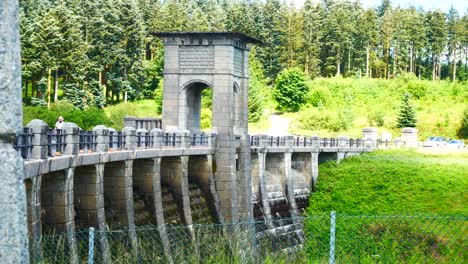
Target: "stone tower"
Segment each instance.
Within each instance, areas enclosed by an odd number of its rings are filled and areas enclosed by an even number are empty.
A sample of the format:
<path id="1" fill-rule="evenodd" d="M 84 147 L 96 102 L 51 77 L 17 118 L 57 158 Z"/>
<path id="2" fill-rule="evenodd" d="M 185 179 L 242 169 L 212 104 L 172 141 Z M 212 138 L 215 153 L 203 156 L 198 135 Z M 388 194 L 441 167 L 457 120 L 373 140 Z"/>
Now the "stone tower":
<path id="1" fill-rule="evenodd" d="M 223 32 L 184 32 L 180 33 L 153 33 L 162 40 L 165 47 L 163 109 L 163 129 L 167 131 L 174 130 L 187 130 L 197 133 L 200 129 L 201 91 L 206 88 L 211 88 L 213 93 L 212 108 L 212 131 L 217 134 L 215 157 L 215 179 L 221 207 L 226 222 L 236 222 L 240 220 L 246 220 L 252 218 L 252 206 L 249 201 L 251 196 L 250 171 L 250 144 L 248 134 L 248 94 L 249 68 L 248 64 L 249 44 L 255 44 L 259 41 L 243 34 Z"/>

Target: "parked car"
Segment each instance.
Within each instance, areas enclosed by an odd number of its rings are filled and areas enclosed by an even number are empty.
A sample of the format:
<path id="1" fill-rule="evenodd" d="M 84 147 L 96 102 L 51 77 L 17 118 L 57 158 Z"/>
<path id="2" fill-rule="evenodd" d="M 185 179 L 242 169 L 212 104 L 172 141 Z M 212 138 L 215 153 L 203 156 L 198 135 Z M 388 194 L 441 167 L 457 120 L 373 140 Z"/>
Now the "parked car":
<path id="1" fill-rule="evenodd" d="M 461 140 L 452 140 L 448 141 L 448 142 L 446 146 L 452 148 L 464 148 L 465 145 L 463 141 Z"/>
<path id="2" fill-rule="evenodd" d="M 435 136 L 428 138 L 423 144 L 424 147 L 438 147 L 445 146 L 447 142 L 446 142 L 444 137 L 436 137 Z"/>

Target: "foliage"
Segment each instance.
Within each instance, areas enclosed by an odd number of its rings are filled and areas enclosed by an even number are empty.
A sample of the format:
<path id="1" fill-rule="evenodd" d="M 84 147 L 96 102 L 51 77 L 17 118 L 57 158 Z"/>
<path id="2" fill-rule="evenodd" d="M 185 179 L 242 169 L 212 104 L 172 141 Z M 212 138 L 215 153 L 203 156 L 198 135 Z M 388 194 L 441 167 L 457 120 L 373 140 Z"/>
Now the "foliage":
<path id="1" fill-rule="evenodd" d="M 464 139 L 468 139 L 468 107 L 467 107 L 464 112 L 463 118 L 461 124 L 461 125 L 458 131 L 458 135 L 459 137 Z"/>
<path id="2" fill-rule="evenodd" d="M 321 86 L 312 87 L 308 86 L 310 87 L 310 91 L 308 97 L 307 103 L 315 107 L 323 106 L 327 105 L 333 100 L 331 92 L 325 87 Z"/>
<path id="3" fill-rule="evenodd" d="M 412 104 L 411 105 L 410 99 L 410 95 L 407 93 L 405 93 L 402 99 L 402 101 L 399 115 L 397 119 L 397 126 L 398 128 L 411 127 L 416 127 L 416 114 Z"/>
<path id="4" fill-rule="evenodd" d="M 156 105 L 156 112 L 158 115 L 162 114 L 163 102 L 163 80 L 161 80 L 158 85 L 158 86 L 154 91 L 154 95 L 153 95 Z"/>
<path id="5" fill-rule="evenodd" d="M 311 196 L 308 211 L 310 213 L 335 211 L 353 213 L 437 213 L 464 214 L 468 213 L 464 189 L 468 182 L 464 172 L 468 170 L 468 166 L 466 162 L 467 154 L 462 154 L 447 156 L 435 156 L 422 154 L 408 150 L 384 150 L 345 159 L 338 166 L 334 161 L 320 165 L 320 179 L 315 193 Z"/>
<path id="6" fill-rule="evenodd" d="M 20 20 L 24 100 L 26 104 L 48 101 L 50 87 L 53 102 L 64 98 L 82 110 L 90 106 L 101 107 L 126 100 L 151 99 L 162 78 L 164 52 L 162 42 L 151 36 L 150 32 L 226 31 L 246 33 L 262 41 L 253 56 L 258 62 L 255 72 L 261 69 L 265 77 L 258 81 L 271 85 L 283 69 L 298 67 L 309 77 L 342 75 L 347 77 L 364 76 L 371 78 L 396 78 L 407 73 L 422 79 L 439 80 L 447 78 L 461 81 L 466 80 L 468 74 L 466 60 L 468 13 L 460 14 L 452 7 L 446 15 L 441 10 L 427 11 L 410 6 L 406 8 L 395 7 L 388 1 L 378 9 L 370 8 L 365 9 L 362 3 L 350 1 L 308 0 L 299 8 L 278 0 L 256 1 L 195 1 L 103 0 L 87 1 L 20 0 Z M 409 82 L 406 89 L 417 99 L 425 95 L 418 82 Z M 256 103 L 262 100 L 255 97 L 250 118 L 257 119 L 261 107 Z M 251 87 L 257 88 L 254 80 Z"/>
<path id="7" fill-rule="evenodd" d="M 276 81 L 275 90 L 274 88 L 273 95 L 275 100 L 278 104 L 278 108 L 286 111 L 297 112 L 300 108 L 306 101 L 306 96 L 308 91 L 308 87 L 305 83 L 305 77 L 303 72 L 298 68 L 289 68 L 291 69 L 286 69 L 281 72 Z"/>
<path id="8" fill-rule="evenodd" d="M 418 118 L 418 127 L 420 139 L 435 135 L 439 135 L 456 139 L 468 98 L 468 82 L 453 83 L 448 81 L 433 82 L 426 80 L 418 80 L 411 76 L 404 75 L 395 79 L 390 80 L 363 78 L 359 79 L 353 78 L 318 78 L 306 82 L 310 90 L 302 112 L 287 114 L 293 121 L 290 128 L 290 133 L 308 135 L 319 134 L 325 136 L 336 136 L 344 134 L 355 137 L 361 136 L 363 126 L 381 126 L 381 131 L 392 132 L 395 137 L 400 135 L 400 130 L 396 128 L 396 120 L 401 102 L 401 95 L 408 91 L 408 84 L 411 83 L 411 87 L 420 87 L 424 92 L 424 96 L 419 98 L 412 97 L 412 102 Z M 307 114 L 303 115 L 303 111 L 307 112 L 311 108 L 319 108 L 315 110 L 328 112 L 336 117 L 346 109 L 348 114 L 352 113 L 351 118 L 347 118 L 352 122 L 347 130 L 342 130 L 339 134 L 327 129 L 319 129 L 312 123 L 306 126 L 300 125 L 301 121 L 307 119 Z"/>
<path id="9" fill-rule="evenodd" d="M 262 118 L 265 105 L 265 102 L 267 98 L 267 86 L 262 68 L 260 63 L 255 57 L 255 50 L 252 50 L 250 57 L 250 65 L 249 72 L 250 76 L 249 83 L 249 96 L 248 107 L 249 105 L 248 120 L 250 122 L 257 122 Z"/>
<path id="10" fill-rule="evenodd" d="M 309 108 L 299 113 L 298 127 L 302 129 L 315 130 L 319 130 L 323 129 L 332 131 L 336 132 L 349 129 L 352 123 L 351 117 L 349 115 L 344 109 L 338 112 L 327 110 L 321 107 L 317 108 Z"/>
<path id="11" fill-rule="evenodd" d="M 211 109 L 206 108 L 202 108 L 201 110 L 201 114 L 200 127 L 202 129 L 206 129 L 211 128 L 212 124 L 212 113 Z"/>
<path id="12" fill-rule="evenodd" d="M 148 117 L 160 117 L 160 115 L 157 111 L 157 106 L 155 100 L 144 100 L 140 101 L 123 103 L 118 104 L 107 107 L 104 110 L 106 114 L 110 120 L 109 126 L 119 130 L 123 127 L 123 119 L 125 116 Z"/>
<path id="13" fill-rule="evenodd" d="M 72 122 L 77 124 L 81 128 L 86 130 L 90 130 L 95 126 L 99 124 L 107 125 L 111 124 L 111 122 L 102 109 L 99 109 L 95 107 L 89 107 L 88 109 L 82 110 L 74 107 L 71 103 L 67 102 L 61 102 L 52 105 L 50 109 L 45 108 L 47 107 L 35 106 L 25 106 L 23 110 L 23 121 L 24 125 L 28 124 L 31 120 L 36 119 L 40 119 L 46 122 L 50 127 L 54 127 L 57 120 L 59 116 L 63 116 L 65 122 Z"/>

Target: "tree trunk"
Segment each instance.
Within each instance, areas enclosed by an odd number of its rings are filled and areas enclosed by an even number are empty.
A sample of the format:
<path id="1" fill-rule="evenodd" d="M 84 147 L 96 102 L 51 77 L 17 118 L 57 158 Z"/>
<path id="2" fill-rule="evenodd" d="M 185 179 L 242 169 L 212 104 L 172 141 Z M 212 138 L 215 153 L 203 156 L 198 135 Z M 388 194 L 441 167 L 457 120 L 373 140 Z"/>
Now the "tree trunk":
<path id="1" fill-rule="evenodd" d="M 396 78 L 397 72 L 397 64 L 398 54 L 398 50 L 399 49 L 395 48 L 394 56 L 393 65 L 393 78 Z"/>
<path id="2" fill-rule="evenodd" d="M 433 63 L 432 68 L 432 81 L 435 81 L 436 69 L 436 59 L 434 55 L 432 55 L 432 65 Z"/>
<path id="3" fill-rule="evenodd" d="M 347 75 L 349 78 L 351 71 L 351 50 L 349 47 L 348 52 L 348 71 Z"/>
<path id="4" fill-rule="evenodd" d="M 55 104 L 58 100 L 58 86 L 59 72 L 58 67 L 55 71 L 54 82 L 54 102 Z"/>
<path id="5" fill-rule="evenodd" d="M 368 78 L 370 74 L 369 73 L 369 63 L 370 57 L 369 59 L 370 55 L 370 49 L 369 45 L 367 45 L 366 50 L 366 77 Z"/>
<path id="6" fill-rule="evenodd" d="M 47 78 L 48 82 L 47 87 L 47 97 L 48 95 L 47 102 L 47 107 L 50 108 L 51 94 L 51 68 L 49 67 L 47 71 L 48 76 Z"/>
<path id="7" fill-rule="evenodd" d="M 340 48 L 338 48 L 337 53 L 337 57 L 336 68 L 337 66 L 336 76 L 339 77 L 340 75 L 340 63 L 341 65 L 340 56 Z"/>
<path id="8" fill-rule="evenodd" d="M 411 44 L 410 49 L 410 68 L 409 72 L 412 73 L 413 73 L 413 47 Z"/>
<path id="9" fill-rule="evenodd" d="M 389 79 L 389 48 L 388 46 L 385 50 L 385 71 L 384 69 L 385 74 L 385 78 L 388 79 Z"/>
<path id="10" fill-rule="evenodd" d="M 455 82 L 456 80 L 456 74 L 457 58 L 457 50 L 455 47 L 454 52 L 453 67 L 453 72 L 452 81 Z"/>
<path id="11" fill-rule="evenodd" d="M 439 55 L 438 60 L 439 58 L 438 65 L 438 80 L 441 80 L 441 71 L 442 59 L 442 55 L 440 52 Z"/>

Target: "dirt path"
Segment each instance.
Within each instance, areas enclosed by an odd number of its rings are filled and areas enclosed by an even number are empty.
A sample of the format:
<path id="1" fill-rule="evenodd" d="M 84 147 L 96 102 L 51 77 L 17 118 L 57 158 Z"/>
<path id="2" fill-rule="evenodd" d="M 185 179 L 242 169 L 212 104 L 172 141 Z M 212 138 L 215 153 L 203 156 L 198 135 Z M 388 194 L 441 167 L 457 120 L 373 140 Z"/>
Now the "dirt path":
<path id="1" fill-rule="evenodd" d="M 275 114 L 271 114 L 270 117 L 270 127 L 264 132 L 268 135 L 277 136 L 283 136 L 288 135 L 288 131 L 290 120 L 289 118 L 286 118 L 280 115 Z"/>

